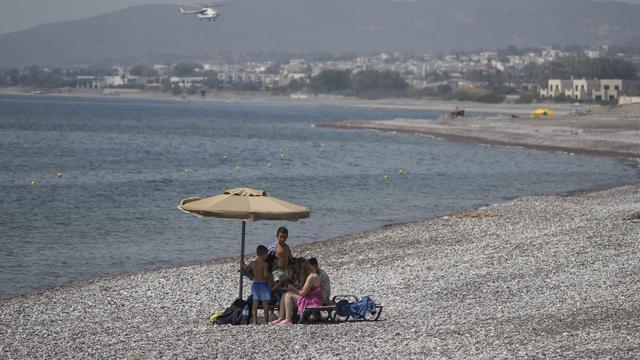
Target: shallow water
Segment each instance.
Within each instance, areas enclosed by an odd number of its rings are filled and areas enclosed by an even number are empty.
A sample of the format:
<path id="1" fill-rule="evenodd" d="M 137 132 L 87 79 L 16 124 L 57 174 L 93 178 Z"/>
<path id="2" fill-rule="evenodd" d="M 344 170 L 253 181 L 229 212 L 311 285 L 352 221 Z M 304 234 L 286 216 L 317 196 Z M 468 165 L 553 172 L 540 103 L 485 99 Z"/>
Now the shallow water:
<path id="1" fill-rule="evenodd" d="M 499 202 L 522 195 L 558 193 L 637 182 L 640 174 L 637 161 L 458 143 L 423 136 L 320 128 L 313 125 L 353 119 L 436 118 L 436 112 L 261 103 L 212 102 L 159 102 L 135 100 L 0 96 L 0 186 L 3 200 L 0 205 L 0 296 L 4 297 L 101 275 L 183 264 L 239 253 L 240 222 L 197 218 L 179 211 L 176 207 L 180 199 L 190 196 L 211 196 L 229 188 L 245 186 L 265 189 L 271 195 L 311 208 L 311 218 L 295 223 L 262 221 L 247 225 L 247 252 L 252 252 L 257 244 L 271 244 L 277 226 L 289 226 L 292 245 L 353 233 L 391 223 L 404 222 Z"/>

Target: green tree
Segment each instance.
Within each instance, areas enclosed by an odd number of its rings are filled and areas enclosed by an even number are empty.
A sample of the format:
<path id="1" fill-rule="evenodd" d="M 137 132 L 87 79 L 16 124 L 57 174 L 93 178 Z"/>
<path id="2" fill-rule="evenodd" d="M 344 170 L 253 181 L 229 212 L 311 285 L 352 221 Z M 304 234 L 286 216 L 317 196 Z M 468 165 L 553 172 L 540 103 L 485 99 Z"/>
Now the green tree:
<path id="1" fill-rule="evenodd" d="M 407 82 L 396 72 L 388 71 L 367 70 L 356 73 L 352 76 L 352 91 L 359 96 L 373 97 L 396 96 L 404 96 L 408 86 Z"/>
<path id="2" fill-rule="evenodd" d="M 351 87 L 351 72 L 347 70 L 324 70 L 312 77 L 309 85 L 311 90 L 315 93 L 322 93 L 343 92 L 349 90 Z"/>
<path id="3" fill-rule="evenodd" d="M 145 65 L 137 65 L 129 69 L 129 74 L 134 75 L 132 76 L 151 77 L 155 77 L 159 75 L 159 73 L 150 65 Z"/>
<path id="4" fill-rule="evenodd" d="M 165 78 L 163 79 L 162 79 L 161 83 L 163 90 L 167 91 L 171 91 L 172 89 L 172 85 L 169 78 Z"/>
<path id="5" fill-rule="evenodd" d="M 488 103 L 498 103 L 504 101 L 505 95 L 502 89 L 491 87 L 484 87 L 468 90 L 457 90 L 448 95 L 443 96 L 446 99 L 462 101 L 472 101 Z"/>
<path id="6" fill-rule="evenodd" d="M 176 96 L 179 95 L 180 95 L 184 92 L 183 91 L 182 87 L 178 86 L 180 85 L 176 83 L 177 84 L 172 84 L 170 90 L 171 88 L 171 93 Z"/>
<path id="7" fill-rule="evenodd" d="M 17 68 L 12 68 L 7 71 L 6 74 L 7 81 L 9 86 L 15 86 L 19 85 L 20 81 L 20 72 Z"/>
<path id="8" fill-rule="evenodd" d="M 451 86 L 449 85 L 446 84 L 442 85 L 438 85 L 437 88 L 437 93 L 440 95 L 447 95 L 451 94 L 453 90 Z"/>
<path id="9" fill-rule="evenodd" d="M 41 76 L 41 69 L 37 66 L 33 65 L 22 70 L 19 81 L 21 85 L 32 86 L 37 86 L 39 79 Z"/>
<path id="10" fill-rule="evenodd" d="M 298 92 L 304 90 L 307 84 L 305 80 L 303 79 L 293 79 L 288 83 L 287 87 L 287 91 L 292 92 Z"/>
<path id="11" fill-rule="evenodd" d="M 203 73 L 204 80 L 203 85 L 209 89 L 219 89 L 222 87 L 222 83 L 219 79 L 218 77 L 218 73 L 215 71 L 207 71 Z"/>
<path id="12" fill-rule="evenodd" d="M 481 70 L 469 70 L 464 73 L 464 78 L 469 81 L 476 82 L 487 82 L 487 77 L 483 71 Z"/>
<path id="13" fill-rule="evenodd" d="M 196 85 L 192 85 L 186 90 L 188 95 L 194 95 L 199 92 L 199 87 L 195 86 Z"/>
<path id="14" fill-rule="evenodd" d="M 18 78 L 18 84 L 20 85 L 37 87 L 42 88 L 56 88 L 66 86 L 71 86 L 75 85 L 75 80 L 67 80 L 63 71 L 58 68 L 51 70 L 45 70 L 41 69 L 37 66 L 31 66 L 26 68 L 25 68 Z"/>

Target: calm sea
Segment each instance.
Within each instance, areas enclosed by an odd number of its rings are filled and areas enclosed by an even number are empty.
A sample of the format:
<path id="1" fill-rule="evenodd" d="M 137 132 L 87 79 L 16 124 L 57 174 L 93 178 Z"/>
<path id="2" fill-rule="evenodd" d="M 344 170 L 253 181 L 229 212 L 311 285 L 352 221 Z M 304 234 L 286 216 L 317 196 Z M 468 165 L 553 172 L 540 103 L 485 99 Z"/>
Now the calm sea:
<path id="1" fill-rule="evenodd" d="M 0 96 L 0 297 L 5 297 L 102 275 L 156 268 L 200 261 L 239 253 L 240 222 L 199 218 L 180 212 L 175 206 L 186 196 L 212 196 L 232 187 L 252 187 L 264 189 L 271 195 L 311 208 L 311 218 L 295 223 L 265 221 L 247 224 L 247 252 L 253 252 L 256 245 L 272 243 L 277 226 L 288 225 L 293 245 L 371 229 L 390 223 L 405 222 L 494 203 L 522 195 L 558 193 L 638 182 L 640 169 L 635 161 L 458 143 L 421 136 L 321 128 L 313 125 L 353 119 L 387 119 L 397 117 L 433 119 L 440 114 L 434 112 L 262 103 L 214 102 L 159 102 L 138 100 Z"/>

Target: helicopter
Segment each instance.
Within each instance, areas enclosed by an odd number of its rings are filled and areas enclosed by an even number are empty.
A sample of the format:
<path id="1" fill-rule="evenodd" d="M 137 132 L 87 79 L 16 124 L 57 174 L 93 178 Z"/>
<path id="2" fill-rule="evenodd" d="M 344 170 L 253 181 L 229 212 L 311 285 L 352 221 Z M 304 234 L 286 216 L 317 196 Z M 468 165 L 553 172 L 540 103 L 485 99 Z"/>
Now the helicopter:
<path id="1" fill-rule="evenodd" d="M 222 5 L 220 4 L 209 4 L 205 5 L 200 5 L 202 9 L 196 10 L 185 10 L 180 6 L 179 10 L 181 14 L 194 14 L 198 19 L 202 20 L 215 21 L 217 17 L 219 17 L 220 13 L 215 7 Z M 197 8 L 198 6 L 188 5 Z"/>

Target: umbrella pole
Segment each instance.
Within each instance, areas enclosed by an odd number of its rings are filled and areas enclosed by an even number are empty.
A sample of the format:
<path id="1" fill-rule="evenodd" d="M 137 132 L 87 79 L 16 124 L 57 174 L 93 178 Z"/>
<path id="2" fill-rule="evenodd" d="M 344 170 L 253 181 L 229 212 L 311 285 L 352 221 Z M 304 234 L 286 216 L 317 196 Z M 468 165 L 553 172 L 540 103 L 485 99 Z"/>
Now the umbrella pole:
<path id="1" fill-rule="evenodd" d="M 245 249 L 245 234 L 246 222 L 242 220 L 242 226 L 241 247 L 241 261 L 245 260 L 244 259 Z M 241 299 L 244 297 L 242 296 L 243 290 L 243 272 L 241 267 L 240 271 L 239 292 L 239 298 Z"/>

